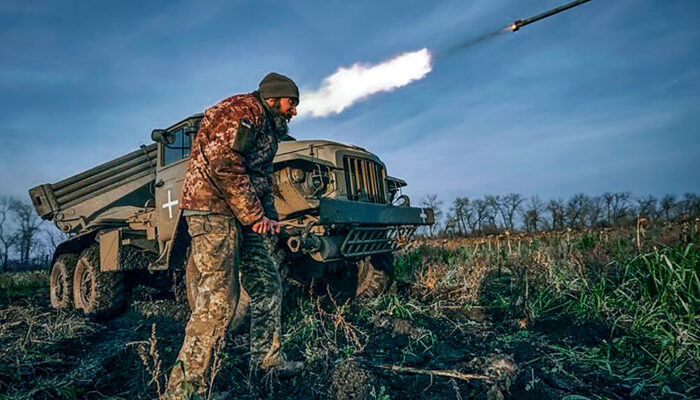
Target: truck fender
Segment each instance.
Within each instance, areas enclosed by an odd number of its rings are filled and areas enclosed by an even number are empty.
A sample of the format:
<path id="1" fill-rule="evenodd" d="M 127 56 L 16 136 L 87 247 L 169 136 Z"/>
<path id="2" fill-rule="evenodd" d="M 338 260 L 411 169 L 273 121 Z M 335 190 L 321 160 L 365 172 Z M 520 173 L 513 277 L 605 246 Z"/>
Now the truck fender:
<path id="1" fill-rule="evenodd" d="M 91 244 L 95 242 L 95 238 L 98 232 L 99 231 L 90 231 L 78 235 L 71 238 L 59 244 L 54 252 L 52 260 L 50 265 L 53 265 L 57 257 L 63 254 L 78 254 L 87 247 Z"/>
<path id="2" fill-rule="evenodd" d="M 172 239 L 164 244 L 163 252 L 157 260 L 151 264 L 149 270 L 167 270 L 172 267 L 184 267 L 187 261 L 188 251 L 191 240 L 188 230 L 186 219 L 181 215 L 180 215 L 177 222 Z"/>

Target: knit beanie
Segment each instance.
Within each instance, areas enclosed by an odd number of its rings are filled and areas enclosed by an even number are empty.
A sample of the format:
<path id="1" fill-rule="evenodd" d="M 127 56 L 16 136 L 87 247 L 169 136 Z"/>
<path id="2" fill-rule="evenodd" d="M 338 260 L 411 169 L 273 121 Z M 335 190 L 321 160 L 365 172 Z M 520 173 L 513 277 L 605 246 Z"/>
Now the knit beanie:
<path id="1" fill-rule="evenodd" d="M 292 79 L 286 76 L 273 72 L 271 72 L 264 77 L 259 84 L 259 91 L 263 99 L 283 97 L 293 98 L 299 101 L 299 89 Z"/>

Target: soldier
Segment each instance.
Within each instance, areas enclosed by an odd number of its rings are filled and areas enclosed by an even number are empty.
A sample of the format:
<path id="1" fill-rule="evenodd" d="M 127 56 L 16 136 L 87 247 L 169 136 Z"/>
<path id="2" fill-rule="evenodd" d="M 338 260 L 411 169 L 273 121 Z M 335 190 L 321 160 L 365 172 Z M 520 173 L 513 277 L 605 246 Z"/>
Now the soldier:
<path id="1" fill-rule="evenodd" d="M 240 261 L 243 285 L 250 297 L 251 326 L 250 331 L 250 369 L 278 372 L 282 375 L 294 375 L 301 371 L 303 364 L 286 360 L 280 349 L 281 321 L 281 278 L 263 237 L 280 233 L 280 227 L 272 196 L 272 175 L 273 159 L 278 147 L 278 139 L 287 138 L 287 122 L 295 115 L 299 97 L 298 87 L 289 77 L 270 72 L 260 83 L 258 91 L 228 98 L 206 110 L 198 132 L 193 142 L 188 170 L 185 179 L 181 204 L 187 222 L 196 273 L 187 276 L 187 285 L 194 285 L 194 308 L 185 330 L 185 339 L 169 381 L 169 393 L 183 393 L 185 382 L 199 393 L 204 393 L 213 353 L 221 345 L 239 300 L 238 266 Z"/>

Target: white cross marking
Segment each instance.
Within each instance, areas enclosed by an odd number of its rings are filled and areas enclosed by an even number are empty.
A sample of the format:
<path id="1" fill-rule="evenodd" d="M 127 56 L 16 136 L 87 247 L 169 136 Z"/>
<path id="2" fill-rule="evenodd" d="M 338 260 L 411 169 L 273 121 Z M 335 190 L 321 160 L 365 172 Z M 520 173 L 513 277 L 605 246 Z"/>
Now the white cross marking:
<path id="1" fill-rule="evenodd" d="M 422 220 L 423 223 L 427 222 L 426 221 L 427 215 L 424 210 L 425 209 L 421 208 L 421 214 L 420 212 L 419 216 Z"/>
<path id="2" fill-rule="evenodd" d="M 171 200 L 171 192 L 169 189 L 167 192 L 168 202 L 162 205 L 162 208 L 168 208 L 169 214 L 169 218 L 172 219 L 173 217 L 172 207 L 177 205 L 179 203 L 178 200 Z"/>

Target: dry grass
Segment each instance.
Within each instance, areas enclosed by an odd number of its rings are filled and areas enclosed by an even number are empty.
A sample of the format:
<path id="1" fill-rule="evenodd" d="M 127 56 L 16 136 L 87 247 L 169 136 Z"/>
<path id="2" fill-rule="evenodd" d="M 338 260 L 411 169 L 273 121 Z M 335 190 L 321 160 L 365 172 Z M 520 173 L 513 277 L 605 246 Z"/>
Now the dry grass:
<path id="1" fill-rule="evenodd" d="M 411 280 L 416 297 L 424 302 L 430 302 L 434 304 L 473 304 L 478 298 L 483 283 L 489 271 L 492 267 L 484 257 L 475 257 L 465 261 L 459 261 L 454 264 L 447 264 L 436 261 L 431 262 L 423 269 L 416 271 Z"/>
<path id="2" fill-rule="evenodd" d="M 89 373 L 90 366 L 78 358 L 57 354 L 51 350 L 64 343 L 70 343 L 101 331 L 99 326 L 71 313 L 58 313 L 30 303 L 13 305 L 0 310 L 0 360 L 0 392 L 12 393 L 25 386 L 27 382 L 35 382 L 29 389 L 28 397 L 38 396 L 42 393 L 49 398 L 53 396 L 70 398 L 78 395 L 74 390 L 74 381 L 84 379 L 83 373 Z M 73 377 L 64 372 L 74 370 Z"/>
<path id="3" fill-rule="evenodd" d="M 162 360 L 157 347 L 158 341 L 156 333 L 156 324 L 154 323 L 151 330 L 151 335 L 148 341 L 143 341 L 127 343 L 127 346 L 136 345 L 136 349 L 144 368 L 150 375 L 152 379 L 146 384 L 155 386 L 157 395 L 159 399 L 164 398 L 165 394 L 164 388 L 166 388 L 168 383 L 168 376 L 162 373 Z"/>
<path id="4" fill-rule="evenodd" d="M 328 293 L 308 292 L 284 308 L 282 347 L 290 359 L 305 360 L 305 374 L 290 381 L 247 381 L 249 336 L 244 332 L 235 333 L 215 356 L 209 392 L 229 392 L 231 397 L 246 399 L 274 398 L 305 399 L 478 398 L 528 398 L 561 399 L 574 394 L 591 398 L 698 398 L 700 388 L 700 334 L 697 329 L 699 255 L 696 244 L 685 248 L 676 229 L 674 234 L 651 225 L 644 229 L 529 235 L 508 235 L 460 240 L 426 240 L 397 255 L 394 271 L 396 285 L 376 299 L 341 300 Z M 181 344 L 188 306 L 158 297 L 155 291 L 136 290 L 127 314 L 96 325 L 75 314 L 50 311 L 46 301 L 46 275 L 0 277 L 0 286 L 14 288 L 12 302 L 0 308 L 0 357 L 9 361 L 0 365 L 0 393 L 10 393 L 7 398 L 97 398 L 96 390 L 108 398 L 159 398 L 167 385 L 167 373 Z M 89 351 L 93 345 L 102 350 L 116 348 L 108 356 Z M 137 348 L 122 352 L 119 348 L 129 341 Z M 99 374 L 110 375 L 100 382 Z M 488 379 L 461 379 L 480 376 Z"/>

